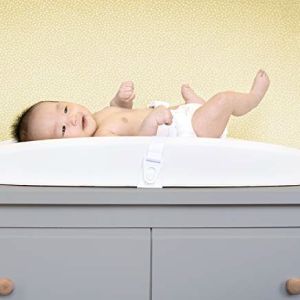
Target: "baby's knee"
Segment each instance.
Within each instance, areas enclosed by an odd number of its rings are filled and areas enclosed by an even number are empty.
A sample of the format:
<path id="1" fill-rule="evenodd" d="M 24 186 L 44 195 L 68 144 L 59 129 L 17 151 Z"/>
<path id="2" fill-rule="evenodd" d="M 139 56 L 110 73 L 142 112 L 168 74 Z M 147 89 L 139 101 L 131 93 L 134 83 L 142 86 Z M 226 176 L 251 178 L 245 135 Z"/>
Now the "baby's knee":
<path id="1" fill-rule="evenodd" d="M 231 91 L 225 91 L 223 92 L 219 92 L 216 96 L 216 97 L 218 104 L 222 106 L 223 105 L 227 105 L 231 103 L 233 92 Z"/>

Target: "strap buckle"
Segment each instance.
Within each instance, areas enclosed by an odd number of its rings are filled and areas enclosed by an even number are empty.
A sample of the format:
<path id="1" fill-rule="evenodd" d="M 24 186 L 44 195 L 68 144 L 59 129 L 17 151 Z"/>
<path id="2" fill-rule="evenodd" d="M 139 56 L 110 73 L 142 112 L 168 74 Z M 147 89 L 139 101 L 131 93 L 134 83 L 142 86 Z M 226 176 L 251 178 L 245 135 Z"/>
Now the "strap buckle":
<path id="1" fill-rule="evenodd" d="M 162 163 L 162 156 L 164 145 L 164 143 L 160 142 L 155 142 L 151 144 L 150 144 L 147 152 L 143 160 L 142 169 L 142 174 L 141 179 L 138 185 L 138 187 L 154 187 L 161 188 L 162 186 L 159 180 L 158 179 L 159 176 Z"/>

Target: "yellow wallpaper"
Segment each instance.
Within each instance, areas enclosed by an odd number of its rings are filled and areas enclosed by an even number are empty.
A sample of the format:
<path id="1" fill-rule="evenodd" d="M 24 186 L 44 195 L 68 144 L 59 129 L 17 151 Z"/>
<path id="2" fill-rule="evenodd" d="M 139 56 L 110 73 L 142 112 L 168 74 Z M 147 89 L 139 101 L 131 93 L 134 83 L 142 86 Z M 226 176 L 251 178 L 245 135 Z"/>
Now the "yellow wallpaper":
<path id="1" fill-rule="evenodd" d="M 16 115 L 28 106 L 42 99 L 63 100 L 78 102 L 95 111 L 107 105 L 122 80 L 134 80 L 137 95 L 134 106 L 141 107 L 154 98 L 175 103 L 180 102 L 180 84 L 188 82 L 205 99 L 220 91 L 227 90 L 248 91 L 257 70 L 261 67 L 267 71 L 271 80 L 271 85 L 266 97 L 257 109 L 242 117 L 233 117 L 229 124 L 230 137 L 281 144 L 300 148 L 300 0 L 241 0 L 155 1 L 142 0 L 138 1 L 66 1 L 1 0 L 0 5 L 0 140 L 11 138 L 9 128 Z"/>

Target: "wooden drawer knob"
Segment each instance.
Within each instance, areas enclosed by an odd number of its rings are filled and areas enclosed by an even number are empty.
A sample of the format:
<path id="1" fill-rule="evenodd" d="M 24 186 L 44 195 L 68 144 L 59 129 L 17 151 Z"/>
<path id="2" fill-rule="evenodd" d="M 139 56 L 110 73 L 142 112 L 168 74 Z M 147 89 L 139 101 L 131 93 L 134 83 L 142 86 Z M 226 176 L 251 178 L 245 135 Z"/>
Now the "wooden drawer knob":
<path id="1" fill-rule="evenodd" d="M 286 281 L 286 289 L 289 294 L 294 295 L 300 294 L 300 279 L 298 278 L 293 278 Z"/>
<path id="2" fill-rule="evenodd" d="M 14 285 L 13 281 L 8 278 L 0 278 L 0 295 L 3 296 L 9 295 L 14 289 Z"/>

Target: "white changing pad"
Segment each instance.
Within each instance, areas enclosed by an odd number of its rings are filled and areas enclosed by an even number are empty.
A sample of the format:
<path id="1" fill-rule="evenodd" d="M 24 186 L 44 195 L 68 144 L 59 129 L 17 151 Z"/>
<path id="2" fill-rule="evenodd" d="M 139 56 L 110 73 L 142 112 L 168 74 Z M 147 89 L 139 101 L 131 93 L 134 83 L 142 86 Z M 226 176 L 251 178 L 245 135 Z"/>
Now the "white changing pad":
<path id="1" fill-rule="evenodd" d="M 83 138 L 48 140 L 19 143 L 0 142 L 0 184 L 21 185 L 64 186 L 102 186 L 165 187 L 180 186 L 187 187 L 238 186 L 267 186 L 300 185 L 300 150 L 283 146 L 235 139 L 183 138 L 135 137 L 93 137 Z"/>

